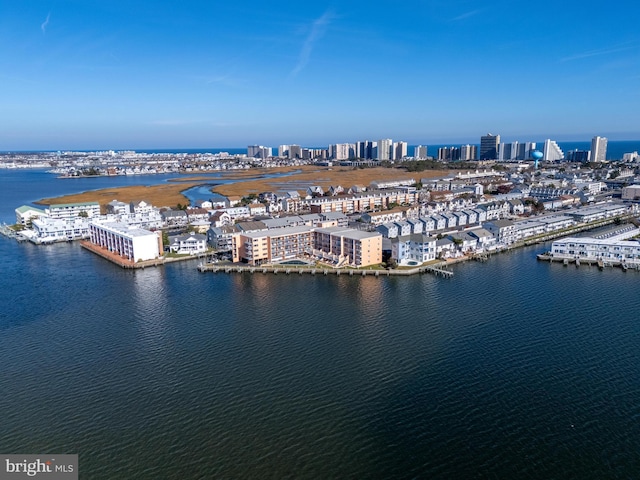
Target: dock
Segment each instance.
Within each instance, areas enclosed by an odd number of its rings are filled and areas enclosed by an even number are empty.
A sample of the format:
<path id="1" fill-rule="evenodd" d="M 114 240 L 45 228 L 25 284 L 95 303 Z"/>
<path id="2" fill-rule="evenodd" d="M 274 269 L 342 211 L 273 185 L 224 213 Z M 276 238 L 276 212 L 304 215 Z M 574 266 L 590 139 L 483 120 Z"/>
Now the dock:
<path id="1" fill-rule="evenodd" d="M 389 270 L 361 268 L 340 268 L 340 269 L 324 267 L 292 267 L 284 265 L 250 266 L 231 264 L 224 265 L 207 263 L 201 263 L 198 267 L 198 271 L 203 272 L 222 273 L 257 274 L 312 275 L 332 275 L 389 277 L 392 276 L 407 276 L 428 273 L 447 278 L 453 277 L 453 272 L 444 268 L 440 265 L 418 267 L 410 269 L 399 269 Z"/>
<path id="2" fill-rule="evenodd" d="M 559 262 L 566 266 L 573 264 L 577 268 L 587 265 L 587 267 L 596 266 L 601 270 L 608 267 L 619 267 L 623 269 L 623 271 L 633 270 L 640 271 L 640 263 L 636 262 L 630 262 L 616 261 L 611 259 L 603 260 L 603 259 L 579 257 L 562 257 L 556 256 L 554 257 L 547 253 L 537 255 L 537 259 L 540 261 L 545 261 L 550 263 Z"/>
<path id="3" fill-rule="evenodd" d="M 135 262 L 110 251 L 105 248 L 92 243 L 86 240 L 81 240 L 80 244 L 83 248 L 124 269 L 143 269 L 149 267 L 156 267 L 175 262 L 191 260 L 195 260 L 204 256 L 205 254 L 198 256 L 173 257 L 160 257 L 156 259 Z"/>

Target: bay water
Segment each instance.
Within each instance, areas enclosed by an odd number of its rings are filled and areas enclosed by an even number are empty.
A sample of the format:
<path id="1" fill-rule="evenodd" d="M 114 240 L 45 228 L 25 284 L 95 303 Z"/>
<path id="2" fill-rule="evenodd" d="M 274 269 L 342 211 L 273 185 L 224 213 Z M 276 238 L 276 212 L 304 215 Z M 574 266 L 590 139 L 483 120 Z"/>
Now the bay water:
<path id="1" fill-rule="evenodd" d="M 403 278 L 198 273 L 195 261 L 135 271 L 123 270 L 73 244 L 35 245 L 0 239 L 0 453 L 78 453 L 81 479 L 212 478 L 636 478 L 640 469 L 640 276 L 638 272 L 543 263 L 534 258 L 547 244 L 493 256 L 488 262 L 456 265 L 451 280 L 427 275 Z M 32 171 L 0 172 L 0 220 L 9 222 L 14 208 L 62 189 L 69 193 L 87 188 L 73 180 L 57 180 Z"/>

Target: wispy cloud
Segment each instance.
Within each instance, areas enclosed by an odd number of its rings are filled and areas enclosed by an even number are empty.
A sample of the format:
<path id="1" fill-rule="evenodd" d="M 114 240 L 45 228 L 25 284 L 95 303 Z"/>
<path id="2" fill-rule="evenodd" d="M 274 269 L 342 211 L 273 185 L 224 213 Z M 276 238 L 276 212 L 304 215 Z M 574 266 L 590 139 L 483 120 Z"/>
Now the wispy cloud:
<path id="1" fill-rule="evenodd" d="M 561 63 L 566 62 L 578 60 L 592 57 L 599 56 L 609 55 L 615 53 L 632 49 L 637 47 L 631 45 L 619 46 L 593 50 L 580 53 L 562 58 L 559 60 Z"/>
<path id="2" fill-rule="evenodd" d="M 41 25 L 41 29 L 43 34 L 46 34 L 46 28 L 49 23 L 50 17 L 50 12 L 49 12 L 45 20 Z"/>
<path id="3" fill-rule="evenodd" d="M 184 119 L 177 118 L 173 119 L 162 119 L 150 121 L 149 124 L 151 125 L 163 127 L 195 127 L 199 126 L 219 128 L 224 128 L 239 127 L 252 125 L 254 124 L 245 122 L 239 123 L 225 120 L 199 119 Z"/>
<path id="4" fill-rule="evenodd" d="M 457 17 L 452 18 L 451 21 L 460 21 L 474 16 L 482 12 L 482 9 L 474 9 L 476 10 L 469 11 L 457 16 Z"/>
<path id="5" fill-rule="evenodd" d="M 153 125 L 162 126 L 180 126 L 191 125 L 201 123 L 205 123 L 207 120 L 196 120 L 174 119 L 166 119 L 162 120 L 156 120 L 149 122 Z"/>
<path id="6" fill-rule="evenodd" d="M 302 71 L 309 61 L 311 54 L 316 43 L 324 34 L 328 25 L 336 16 L 330 11 L 326 11 L 323 15 L 315 20 L 312 25 L 311 29 L 302 46 L 297 63 L 293 70 L 291 71 L 290 76 L 295 76 Z"/>

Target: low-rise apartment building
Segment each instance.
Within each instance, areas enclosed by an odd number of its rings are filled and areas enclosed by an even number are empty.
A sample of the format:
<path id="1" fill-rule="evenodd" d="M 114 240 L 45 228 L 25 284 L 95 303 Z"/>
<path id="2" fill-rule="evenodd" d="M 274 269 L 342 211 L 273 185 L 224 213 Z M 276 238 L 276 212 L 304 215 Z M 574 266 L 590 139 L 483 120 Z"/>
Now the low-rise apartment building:
<path id="1" fill-rule="evenodd" d="M 157 232 L 153 232 L 118 222 L 91 222 L 89 226 L 90 238 L 91 242 L 123 257 L 135 262 L 149 260 L 157 258 L 162 254 L 162 236 Z"/>
<path id="2" fill-rule="evenodd" d="M 636 263 L 640 262 L 640 242 L 632 240 L 599 239 L 587 237 L 569 237 L 552 242 L 551 256 L 561 258 L 579 258 L 581 259 Z"/>
<path id="3" fill-rule="evenodd" d="M 100 206 L 98 202 L 86 202 L 82 203 L 52 204 L 45 210 L 50 218 L 57 219 L 72 219 L 80 217 L 91 218 L 96 217 L 100 215 Z"/>
<path id="4" fill-rule="evenodd" d="M 378 264 L 382 262 L 382 236 L 376 232 L 366 232 L 340 227 L 319 228 L 310 226 L 295 226 L 252 232 L 241 232 L 232 235 L 232 257 L 234 262 L 243 262 L 252 265 L 259 265 L 265 263 L 275 263 L 307 256 L 320 258 L 332 262 L 335 266 L 350 265 L 357 267 Z"/>
<path id="5" fill-rule="evenodd" d="M 388 205 L 412 205 L 416 203 L 417 199 L 417 192 L 413 191 L 390 190 L 386 191 L 373 190 L 363 193 L 348 195 L 342 195 L 327 197 L 321 197 L 305 200 L 301 202 L 301 206 L 309 208 L 313 213 L 341 212 L 347 214 L 377 210 L 390 207 Z"/>

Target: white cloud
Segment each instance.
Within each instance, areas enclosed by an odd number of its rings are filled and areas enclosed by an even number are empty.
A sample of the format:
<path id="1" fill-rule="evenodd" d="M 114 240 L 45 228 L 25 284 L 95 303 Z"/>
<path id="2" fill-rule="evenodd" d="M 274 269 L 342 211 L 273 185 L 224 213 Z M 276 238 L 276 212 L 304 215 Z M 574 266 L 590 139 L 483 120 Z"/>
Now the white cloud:
<path id="1" fill-rule="evenodd" d="M 477 9 L 475 10 L 469 11 L 462 14 L 452 19 L 451 21 L 458 21 L 463 20 L 469 18 L 478 14 L 482 11 L 481 9 Z"/>
<path id="2" fill-rule="evenodd" d="M 304 42 L 296 65 L 289 75 L 291 76 L 295 76 L 302 71 L 309 61 L 312 51 L 316 43 L 324 34 L 328 25 L 334 17 L 334 14 L 330 11 L 326 11 L 324 14 L 313 22 L 311 29 Z"/>
<path id="3" fill-rule="evenodd" d="M 580 53 L 566 57 L 560 59 L 560 62 L 564 62 L 578 60 L 592 57 L 597 56 L 608 55 L 610 54 L 628 50 L 636 47 L 632 46 L 618 46 L 618 47 L 599 49 Z"/>
<path id="4" fill-rule="evenodd" d="M 49 22 L 50 18 L 50 12 L 49 12 L 45 20 L 41 25 L 41 29 L 44 35 L 46 32 L 46 28 Z"/>

